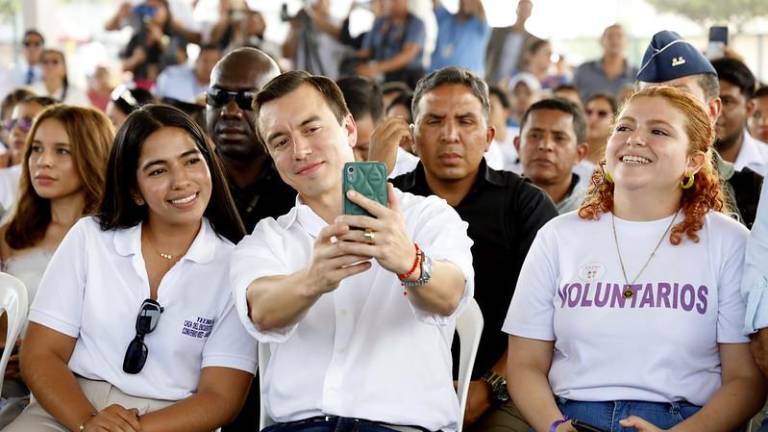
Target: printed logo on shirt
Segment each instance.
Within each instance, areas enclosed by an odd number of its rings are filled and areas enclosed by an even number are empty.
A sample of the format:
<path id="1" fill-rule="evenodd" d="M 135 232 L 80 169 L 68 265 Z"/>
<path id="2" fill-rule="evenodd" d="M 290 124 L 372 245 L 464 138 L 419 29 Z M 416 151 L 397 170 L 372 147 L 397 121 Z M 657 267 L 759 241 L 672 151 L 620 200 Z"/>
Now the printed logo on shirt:
<path id="1" fill-rule="evenodd" d="M 708 301 L 709 288 L 705 285 L 695 286 L 689 283 L 663 282 L 628 285 L 633 293 L 628 299 L 625 295 L 624 283 L 617 283 L 590 282 L 586 283 L 574 282 L 565 284 L 558 292 L 560 303 L 560 308 L 598 308 L 625 309 L 658 308 L 680 310 L 687 312 L 695 311 L 702 315 L 706 314 L 709 302 Z"/>
<path id="2" fill-rule="evenodd" d="M 591 263 L 581 266 L 579 269 L 578 275 L 583 282 L 594 282 L 601 278 L 605 272 L 605 268 L 602 264 L 598 263 Z"/>
<path id="3" fill-rule="evenodd" d="M 199 339 L 208 338 L 213 328 L 214 320 L 202 317 L 197 317 L 195 321 L 187 320 L 184 321 L 181 333 L 190 337 Z"/>

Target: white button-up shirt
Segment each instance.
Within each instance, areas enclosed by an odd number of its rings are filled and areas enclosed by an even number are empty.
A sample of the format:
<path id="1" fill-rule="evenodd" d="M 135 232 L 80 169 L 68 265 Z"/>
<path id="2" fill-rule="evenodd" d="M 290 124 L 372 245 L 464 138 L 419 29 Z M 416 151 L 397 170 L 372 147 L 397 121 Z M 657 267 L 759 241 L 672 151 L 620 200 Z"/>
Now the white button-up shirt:
<path id="1" fill-rule="evenodd" d="M 762 142 L 752 137 L 746 129 L 744 129 L 742 146 L 734 163 L 735 169 L 739 171 L 746 167 L 751 169 L 761 175 L 768 173 L 768 144 Z"/>
<path id="2" fill-rule="evenodd" d="M 157 301 L 165 308 L 155 329 L 144 337 L 148 352 L 146 363 L 139 374 L 128 374 L 121 370 L 126 349 L 136 334 L 135 325 L 140 305 L 151 294 L 141 248 L 141 226 L 117 230 L 102 231 L 94 217 L 87 217 L 76 223 L 70 230 L 56 251 L 43 277 L 29 316 L 30 320 L 76 339 L 74 350 L 68 363 L 72 372 L 89 379 L 106 381 L 131 396 L 168 400 L 182 400 L 196 392 L 201 369 L 207 367 L 227 367 L 254 373 L 256 369 L 256 345 L 238 321 L 230 293 L 227 269 L 234 245 L 218 237 L 206 220 L 185 255 L 164 275 L 158 288 Z"/>
<path id="3" fill-rule="evenodd" d="M 337 289 L 320 297 L 297 323 L 289 327 L 272 331 L 260 331 L 249 319 L 246 292 L 250 283 L 261 277 L 290 274 L 307 267 L 310 262 L 316 236 L 327 224 L 309 207 L 299 202 L 289 213 L 277 219 L 264 219 L 237 246 L 232 258 L 231 275 L 239 317 L 247 330 L 262 343 L 269 343 L 271 358 L 262 383 L 262 400 L 269 416 L 279 422 L 293 421 L 320 415 L 334 415 L 367 419 L 394 424 L 419 426 L 432 430 L 456 430 L 459 407 L 452 381 L 452 361 L 450 349 L 455 327 L 455 318 L 473 294 L 472 242 L 466 234 L 467 225 L 445 201 L 435 196 L 421 197 L 396 190 L 409 236 L 434 260 L 445 260 L 457 265 L 464 274 L 466 285 L 459 307 L 449 316 L 442 316 L 419 309 L 405 295 L 397 277 L 374 262 L 371 269 L 342 281 Z"/>

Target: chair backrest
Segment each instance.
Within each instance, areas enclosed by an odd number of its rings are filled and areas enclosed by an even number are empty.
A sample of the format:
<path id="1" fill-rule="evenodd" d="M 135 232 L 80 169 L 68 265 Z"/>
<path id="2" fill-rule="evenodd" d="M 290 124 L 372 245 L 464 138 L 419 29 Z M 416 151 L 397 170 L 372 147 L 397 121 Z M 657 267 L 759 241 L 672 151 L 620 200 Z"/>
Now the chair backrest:
<path id="1" fill-rule="evenodd" d="M 476 301 L 472 297 L 457 319 L 456 330 L 459 336 L 460 346 L 460 355 L 459 370 L 457 394 L 459 398 L 460 406 L 460 410 L 458 422 L 458 432 L 461 432 L 463 427 L 463 418 L 466 407 L 468 392 L 473 368 L 481 337 L 484 321 L 482 313 Z"/>
<path id="2" fill-rule="evenodd" d="M 262 390 L 265 382 L 265 372 L 271 355 L 270 348 L 268 343 L 258 343 L 258 372 L 261 389 L 260 401 L 260 424 L 259 431 L 270 425 L 274 424 L 274 420 L 269 417 L 264 406 L 265 396 Z"/>
<path id="3" fill-rule="evenodd" d="M 28 305 L 28 295 L 26 287 L 20 280 L 13 276 L 6 273 L 0 273 L 0 313 L 5 312 L 8 323 L 6 337 L 5 348 L 0 359 L 0 391 L 2 388 L 4 373 L 13 350 L 16 341 L 27 319 Z"/>
<path id="4" fill-rule="evenodd" d="M 461 315 L 457 318 L 456 329 L 459 336 L 460 346 L 460 357 L 458 387 L 457 393 L 460 404 L 460 412 L 458 422 L 458 432 L 462 431 L 464 411 L 466 407 L 469 385 L 484 323 L 483 316 L 477 303 L 474 299 L 470 299 Z M 271 354 L 269 344 L 258 343 L 258 370 L 261 386 L 265 385 L 264 376 Z M 264 404 L 265 398 L 263 392 L 260 399 L 260 430 L 274 423 L 274 420 L 267 415 Z"/>

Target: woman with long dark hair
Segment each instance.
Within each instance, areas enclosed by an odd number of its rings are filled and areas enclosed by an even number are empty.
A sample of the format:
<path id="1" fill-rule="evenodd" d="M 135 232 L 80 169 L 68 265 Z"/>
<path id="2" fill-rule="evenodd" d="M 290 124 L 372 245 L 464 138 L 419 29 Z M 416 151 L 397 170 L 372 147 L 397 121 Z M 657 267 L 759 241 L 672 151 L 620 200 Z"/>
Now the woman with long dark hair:
<path id="1" fill-rule="evenodd" d="M 30 323 L 22 356 L 22 373 L 35 399 L 6 431 L 104 430 L 109 431 L 210 431 L 230 422 L 241 408 L 256 365 L 256 346 L 238 321 L 228 282 L 228 265 L 233 246 L 244 234 L 220 164 L 204 131 L 181 111 L 168 106 L 148 105 L 132 113 L 118 132 L 107 167 L 105 194 L 96 217 L 84 218 L 71 229 L 53 257 L 30 312 Z"/>

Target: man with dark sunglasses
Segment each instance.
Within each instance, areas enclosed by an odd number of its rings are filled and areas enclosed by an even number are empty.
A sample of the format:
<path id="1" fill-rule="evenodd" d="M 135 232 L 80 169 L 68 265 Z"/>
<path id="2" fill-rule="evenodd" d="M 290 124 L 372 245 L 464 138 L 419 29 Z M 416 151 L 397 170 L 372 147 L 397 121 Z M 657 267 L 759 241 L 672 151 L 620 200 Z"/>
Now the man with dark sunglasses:
<path id="1" fill-rule="evenodd" d="M 206 121 L 208 132 L 214 141 L 229 178 L 231 191 L 242 219 L 248 232 L 264 217 L 278 217 L 294 206 L 296 193 L 281 180 L 255 129 L 252 102 L 257 92 L 270 80 L 280 74 L 278 66 L 267 54 L 255 48 L 240 48 L 229 53 L 215 65 L 211 74 L 210 87 L 206 95 Z"/>

